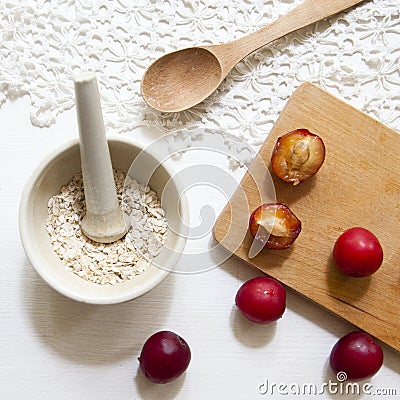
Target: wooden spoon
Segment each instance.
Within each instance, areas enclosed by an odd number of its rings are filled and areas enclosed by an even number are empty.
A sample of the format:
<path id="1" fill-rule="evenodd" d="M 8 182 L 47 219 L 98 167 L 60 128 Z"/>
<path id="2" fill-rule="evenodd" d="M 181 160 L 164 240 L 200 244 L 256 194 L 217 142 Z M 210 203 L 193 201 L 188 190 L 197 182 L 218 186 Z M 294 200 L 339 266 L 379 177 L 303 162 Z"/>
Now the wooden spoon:
<path id="1" fill-rule="evenodd" d="M 176 112 L 185 110 L 197 104 L 209 96 L 220 84 L 234 66 L 246 56 L 263 46 L 294 31 L 346 9 L 359 3 L 364 0 L 305 0 L 302 4 L 272 23 L 242 38 L 225 44 L 187 48 L 165 55 L 154 62 L 147 70 L 142 78 L 141 87 L 142 96 L 151 107 L 164 112 Z"/>

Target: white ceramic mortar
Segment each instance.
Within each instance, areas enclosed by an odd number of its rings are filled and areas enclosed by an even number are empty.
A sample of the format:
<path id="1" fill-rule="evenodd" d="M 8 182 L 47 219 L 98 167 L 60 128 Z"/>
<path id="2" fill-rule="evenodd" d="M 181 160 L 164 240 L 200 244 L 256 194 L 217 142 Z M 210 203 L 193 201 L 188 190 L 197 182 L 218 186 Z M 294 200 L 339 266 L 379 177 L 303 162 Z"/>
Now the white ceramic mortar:
<path id="1" fill-rule="evenodd" d="M 135 298 L 149 291 L 162 281 L 175 266 L 185 246 L 187 225 L 183 222 L 188 220 L 188 206 L 184 198 L 180 198 L 181 191 L 179 183 L 174 176 L 174 172 L 169 162 L 163 162 L 153 175 L 148 184 L 157 194 L 160 199 L 162 194 L 162 206 L 166 212 L 167 223 L 174 227 L 174 232 L 168 229 L 167 243 L 145 272 L 131 280 L 113 285 L 102 285 L 89 282 L 71 272 L 66 270 L 65 266 L 53 250 L 49 235 L 46 229 L 46 222 L 48 214 L 47 204 L 51 197 L 59 193 L 61 186 L 69 182 L 73 175 L 81 171 L 81 164 L 78 140 L 74 140 L 57 149 L 45 158 L 36 168 L 25 186 L 21 199 L 19 213 L 19 225 L 21 240 L 27 256 L 33 266 L 42 278 L 53 288 L 64 295 L 78 301 L 96 304 L 108 304 L 124 302 Z M 143 150 L 140 144 L 136 143 L 132 140 L 119 137 L 109 137 L 108 141 L 113 167 L 128 172 L 134 158 Z M 147 170 L 149 161 L 155 166 L 161 164 L 151 155 L 145 158 Z M 167 193 L 163 193 L 164 187 L 169 181 Z"/>

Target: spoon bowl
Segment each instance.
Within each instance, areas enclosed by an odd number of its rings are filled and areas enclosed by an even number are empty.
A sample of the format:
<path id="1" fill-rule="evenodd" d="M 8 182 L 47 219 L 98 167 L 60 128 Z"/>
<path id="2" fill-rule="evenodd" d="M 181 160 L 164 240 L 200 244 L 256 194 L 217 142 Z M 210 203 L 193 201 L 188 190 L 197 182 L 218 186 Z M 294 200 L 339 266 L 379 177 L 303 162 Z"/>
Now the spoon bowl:
<path id="1" fill-rule="evenodd" d="M 214 92 L 230 71 L 240 60 L 261 47 L 273 41 L 301 28 L 344 10 L 359 3 L 364 0 L 305 0 L 302 4 L 270 24 L 240 39 L 224 44 L 209 46 L 188 48 L 167 54 L 155 61 L 146 71 L 141 81 L 141 92 L 144 99 L 151 107 L 163 112 L 176 112 L 185 110 L 201 102 Z"/>
<path id="2" fill-rule="evenodd" d="M 142 80 L 141 88 L 142 94 L 146 102 L 152 107 L 159 110 L 167 112 L 179 112 L 195 105 L 202 99 L 206 98 L 211 93 L 216 90 L 223 79 L 222 69 L 218 58 L 210 51 L 203 47 L 193 47 L 166 54 L 154 62 L 146 72 Z M 191 88 L 189 92 L 187 88 Z"/>

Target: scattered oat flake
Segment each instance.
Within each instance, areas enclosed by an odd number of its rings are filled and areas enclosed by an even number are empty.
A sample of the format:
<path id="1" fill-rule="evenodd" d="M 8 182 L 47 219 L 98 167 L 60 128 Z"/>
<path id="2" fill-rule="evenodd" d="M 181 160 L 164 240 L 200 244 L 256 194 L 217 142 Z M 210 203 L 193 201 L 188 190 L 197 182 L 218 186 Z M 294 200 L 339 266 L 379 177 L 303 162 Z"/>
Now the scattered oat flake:
<path id="1" fill-rule="evenodd" d="M 118 195 L 123 211 L 131 217 L 131 228 L 125 237 L 115 242 L 107 244 L 94 242 L 83 234 L 80 228 L 80 222 L 85 213 L 85 206 L 82 173 L 75 174 L 71 181 L 60 189 L 60 193 L 49 199 L 48 204 L 48 216 L 46 226 L 54 250 L 66 266 L 67 270 L 86 280 L 102 285 L 114 285 L 118 283 L 133 279 L 138 275 L 145 272 L 152 258 L 156 256 L 161 250 L 166 241 L 167 223 L 164 210 L 162 208 L 155 192 L 125 175 L 122 171 L 114 170 L 114 177 Z"/>

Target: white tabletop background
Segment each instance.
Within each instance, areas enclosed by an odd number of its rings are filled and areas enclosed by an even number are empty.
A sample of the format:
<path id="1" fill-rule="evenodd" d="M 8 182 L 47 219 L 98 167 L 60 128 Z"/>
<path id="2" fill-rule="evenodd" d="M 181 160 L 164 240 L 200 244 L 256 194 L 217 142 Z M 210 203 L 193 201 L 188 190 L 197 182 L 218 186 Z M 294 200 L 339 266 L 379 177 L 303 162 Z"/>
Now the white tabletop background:
<path id="1" fill-rule="evenodd" d="M 51 102 L 51 78 L 42 89 L 49 102 L 42 99 L 33 91 L 35 102 L 34 113 L 44 105 L 56 122 L 49 127 L 39 128 L 33 125 L 48 125 L 50 120 L 28 117 L 32 106 L 29 96 L 20 95 L 30 88 L 29 67 L 24 77 L 26 86 L 19 86 L 18 100 L 13 100 L 12 88 L 4 85 L 9 99 L 0 109 L 0 251 L 1 269 L 0 292 L 0 400 L 51 399 L 63 400 L 204 399 L 370 399 L 400 399 L 400 354 L 384 345 L 384 365 L 376 376 L 367 381 L 372 385 L 371 393 L 386 392 L 386 395 L 361 394 L 353 395 L 335 394 L 335 388 L 322 390 L 322 385 L 337 381 L 329 366 L 329 354 L 335 342 L 355 327 L 289 290 L 286 311 L 282 319 L 272 325 L 258 325 L 245 320 L 233 306 L 236 293 L 242 282 L 261 273 L 233 257 L 207 272 L 190 275 L 172 273 L 152 291 L 137 299 L 120 305 L 98 306 L 78 303 L 55 292 L 39 277 L 25 256 L 19 237 L 18 224 L 18 205 L 23 188 L 32 171 L 45 155 L 69 139 L 78 136 L 75 110 L 64 98 L 71 98 L 71 88 L 57 91 L 56 101 Z M 144 106 L 139 98 L 135 99 L 134 119 L 154 117 L 167 126 L 190 118 L 217 129 L 216 120 L 236 135 L 258 147 L 295 86 L 301 83 L 301 78 L 309 79 L 343 95 L 365 111 L 383 118 L 392 127 L 398 126 L 398 57 L 395 45 L 398 34 L 398 11 L 393 0 L 385 10 L 383 1 L 373 0 L 382 13 L 391 9 L 392 19 L 378 19 L 383 27 L 374 35 L 363 34 L 375 11 L 367 3 L 364 14 L 349 14 L 359 21 L 360 30 L 350 37 L 368 56 L 357 58 L 369 61 L 374 68 L 370 79 L 347 58 L 343 69 L 340 63 L 321 63 L 319 72 L 312 69 L 306 46 L 326 46 L 328 58 L 332 56 L 329 39 L 324 41 L 325 25 L 301 32 L 302 44 L 296 48 L 295 36 L 290 37 L 294 46 L 287 46 L 288 52 L 299 52 L 296 64 L 309 63 L 308 71 L 301 69 L 299 77 L 285 67 L 285 42 L 271 49 L 287 75 L 285 85 L 265 86 L 268 90 L 262 99 L 263 70 L 254 68 L 264 56 L 271 56 L 268 49 L 234 71 L 225 88 L 236 89 L 236 95 L 230 98 L 227 90 L 221 91 L 207 107 L 178 117 L 154 116 L 148 108 L 144 114 L 137 114 Z M 165 329 L 174 331 L 186 339 L 192 349 L 192 360 L 186 374 L 168 385 L 151 384 L 139 372 L 137 358 L 144 342 L 152 333 Z M 203 40 L 209 33 L 199 21 L 212 25 L 206 14 L 200 12 L 196 23 L 203 36 L 188 35 L 181 43 L 171 41 L 174 32 L 182 32 L 184 16 L 192 24 L 188 2 L 186 13 L 174 14 L 172 2 L 156 2 L 159 9 L 163 3 L 171 21 L 176 15 L 183 20 L 173 24 L 172 36 L 163 29 L 164 49 L 187 46 L 196 37 Z M 120 114 L 119 125 L 110 124 L 114 97 L 107 95 L 108 127 L 148 143 L 162 134 L 155 128 L 133 127 Z M 195 192 L 191 210 L 194 221 L 198 220 L 199 207 L 211 202 L 217 212 L 222 209 L 225 199 Z M 222 0 L 220 12 L 215 13 L 220 20 L 231 18 L 229 27 L 234 27 L 234 14 Z M 321 391 L 313 395 L 290 393 L 303 385 L 313 385 Z M 254 18 L 252 29 L 265 23 L 275 15 L 267 12 L 263 18 Z M 281 4 L 280 14 L 293 2 L 267 2 L 271 11 Z M 349 25 L 341 24 L 339 29 L 331 29 L 329 33 L 349 35 Z M 242 112 L 246 107 L 252 119 L 262 123 L 244 124 Z M 243 89 L 241 76 L 251 79 L 253 69 L 256 79 Z M 60 11 L 58 16 L 61 26 L 71 16 Z M 250 1 L 246 3 L 249 15 L 258 15 L 256 7 L 250 7 Z M 13 67 L 11 63 L 3 69 L 12 80 Z M 0 5 L 11 14 L 11 1 Z M 225 40 L 223 31 L 214 30 L 219 40 Z M 182 166 L 189 161 L 184 155 L 176 164 Z M 351 53 L 344 41 L 339 51 Z M 248 30 L 243 25 L 235 34 L 242 35 Z M 57 60 L 41 59 L 42 64 L 48 62 L 58 65 Z M 379 71 L 380 60 L 390 66 Z M 365 40 L 372 39 L 370 50 L 365 48 Z M 142 23 L 149 14 L 144 14 L 135 22 Z M 83 12 L 91 9 L 81 0 Z M 147 65 L 150 58 L 144 58 L 138 64 Z M 37 27 L 44 14 L 37 13 Z M 379 93 L 375 91 L 373 82 L 379 82 Z M 399 308 L 397 299 L 393 299 L 393 307 Z M 374 46 L 384 37 L 381 48 Z M 116 75 L 108 70 L 106 78 Z M 386 58 L 375 55 L 386 52 Z M 314 43 L 314 35 L 322 41 Z M 67 8 L 70 2 L 60 1 Z M 266 115 L 269 106 L 274 112 Z M 346 81 L 346 76 L 352 77 L 354 81 Z M 244 95 L 252 91 L 253 98 Z M 384 103 L 390 94 L 392 101 Z M 154 46 L 152 59 L 157 55 Z M 397 59 L 397 68 L 391 61 Z"/>
<path id="2" fill-rule="evenodd" d="M 329 352 L 338 338 L 355 329 L 351 325 L 288 290 L 287 309 L 282 319 L 271 325 L 258 325 L 247 321 L 235 310 L 234 297 L 241 283 L 259 273 L 233 257 L 213 270 L 195 275 L 170 274 L 167 279 L 146 295 L 125 304 L 104 306 L 82 304 L 64 297 L 48 287 L 36 273 L 26 258 L 19 239 L 18 224 L 18 203 L 24 185 L 34 167 L 47 153 L 70 138 L 78 136 L 74 109 L 62 115 L 53 127 L 43 129 L 32 127 L 26 111 L 29 99 L 25 98 L 8 104 L 0 110 L 1 144 L 0 192 L 2 277 L 1 281 L 0 368 L 0 399 L 8 399 L 143 399 L 256 399 L 267 398 L 263 384 L 268 379 L 269 384 L 286 384 L 289 394 L 279 394 L 276 387 L 272 398 L 372 398 L 372 395 L 356 396 L 341 396 L 326 392 L 312 397 L 290 394 L 289 385 L 315 384 L 319 389 L 323 383 L 336 382 L 328 366 Z M 146 338 L 160 329 L 173 330 L 187 340 L 192 350 L 192 360 L 186 374 L 168 385 L 158 385 L 148 382 L 138 371 L 137 357 Z M 369 381 L 375 389 L 396 389 L 398 395 L 385 398 L 397 398 L 400 394 L 400 355 L 383 344 L 385 358 L 384 365 L 378 374 Z M 131 134 L 145 141 L 147 133 L 139 129 Z"/>

